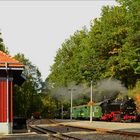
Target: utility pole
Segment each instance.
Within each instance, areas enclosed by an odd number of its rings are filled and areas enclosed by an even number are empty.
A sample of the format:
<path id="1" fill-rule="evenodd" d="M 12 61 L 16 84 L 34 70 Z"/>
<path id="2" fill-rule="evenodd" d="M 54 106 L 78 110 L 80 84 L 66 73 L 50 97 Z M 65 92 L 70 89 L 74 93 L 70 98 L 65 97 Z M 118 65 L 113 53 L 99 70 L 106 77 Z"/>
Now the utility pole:
<path id="1" fill-rule="evenodd" d="M 77 90 L 72 88 L 70 90 L 69 88 L 71 101 L 70 114 L 70 120 L 72 120 L 73 107 L 73 91 Z"/>
<path id="2" fill-rule="evenodd" d="M 92 90 L 93 81 L 91 81 L 91 86 L 90 99 L 90 122 L 92 122 L 92 96 L 93 88 Z"/>
<path id="3" fill-rule="evenodd" d="M 73 96 L 72 93 L 73 95 L 72 90 L 71 88 L 71 102 L 70 115 L 70 120 L 72 120 L 72 112 L 73 100 L 72 101 Z"/>
<path id="4" fill-rule="evenodd" d="M 64 100 L 64 96 L 63 98 L 64 95 L 60 95 L 60 99 L 61 111 L 61 119 L 63 119 L 64 113 L 64 109 L 63 111 L 64 107 L 63 104 Z"/>
<path id="5" fill-rule="evenodd" d="M 61 119 L 63 119 L 63 103 L 61 101 Z"/>

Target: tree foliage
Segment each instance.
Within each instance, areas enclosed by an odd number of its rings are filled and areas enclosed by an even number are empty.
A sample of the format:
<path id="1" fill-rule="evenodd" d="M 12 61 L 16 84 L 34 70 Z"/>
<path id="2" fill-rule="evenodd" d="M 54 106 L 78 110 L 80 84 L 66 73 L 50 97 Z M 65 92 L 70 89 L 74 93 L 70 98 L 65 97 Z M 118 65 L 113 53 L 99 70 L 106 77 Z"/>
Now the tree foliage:
<path id="1" fill-rule="evenodd" d="M 7 48 L 5 47 L 2 37 L 1 38 L 2 33 L 0 33 L 0 51 L 2 51 L 8 54 L 9 53 Z"/>
<path id="2" fill-rule="evenodd" d="M 55 86 L 67 86 L 71 81 L 75 81 L 77 83 L 83 83 L 88 82 L 93 79 L 96 82 L 101 79 L 110 77 L 115 78 L 119 80 L 127 87 L 134 87 L 136 82 L 140 77 L 140 65 L 139 61 L 140 53 L 140 10 L 139 12 L 140 6 L 140 1 L 136 0 L 118 0 L 119 5 L 110 7 L 106 6 L 102 8 L 101 17 L 97 19 L 92 19 L 89 31 L 85 27 L 81 30 L 77 31 L 68 39 L 63 43 L 60 49 L 59 49 L 55 58 L 55 62 L 51 68 L 51 72 L 48 78 L 50 83 L 51 83 Z"/>
<path id="3" fill-rule="evenodd" d="M 42 116 L 46 118 L 46 117 L 49 118 L 54 118 L 57 113 L 56 114 L 57 109 L 56 102 L 50 94 L 48 93 L 49 94 L 44 94 L 42 95 L 42 99 L 43 107 L 41 113 L 42 111 Z"/>
<path id="4" fill-rule="evenodd" d="M 52 73 L 49 77 L 49 78 L 51 82 L 56 84 L 56 86 L 66 85 L 71 82 L 74 81 L 81 82 L 79 81 L 83 78 L 81 75 L 81 67 L 79 67 L 79 64 L 82 63 L 83 59 L 83 53 L 86 53 L 83 51 L 87 49 L 85 49 L 84 41 L 86 41 L 87 34 L 86 30 L 81 30 L 83 31 L 76 31 L 74 35 L 70 37 L 70 39 L 65 40 L 65 41 L 62 45 L 62 49 L 59 49 L 55 58 L 55 62 L 53 66 L 51 68 Z M 80 44 L 80 48 L 79 46 Z"/>
<path id="5" fill-rule="evenodd" d="M 30 117 L 32 113 L 36 111 L 40 111 L 42 104 L 41 97 L 39 93 L 41 89 L 42 85 L 41 75 L 37 67 L 32 64 L 23 54 L 17 54 L 16 56 L 15 54 L 15 59 L 16 59 L 21 62 L 25 65 L 25 70 L 23 72 L 26 78 L 26 81 L 20 87 L 16 85 L 14 86 L 13 103 L 14 114 L 15 116 L 19 116 Z"/>

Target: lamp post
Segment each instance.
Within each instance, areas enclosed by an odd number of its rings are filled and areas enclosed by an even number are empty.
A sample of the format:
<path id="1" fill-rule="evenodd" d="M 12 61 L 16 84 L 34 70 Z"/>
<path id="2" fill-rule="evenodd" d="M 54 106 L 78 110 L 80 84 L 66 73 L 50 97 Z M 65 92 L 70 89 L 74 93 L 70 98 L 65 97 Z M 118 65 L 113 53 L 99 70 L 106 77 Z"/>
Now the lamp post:
<path id="1" fill-rule="evenodd" d="M 73 97 L 72 88 L 71 90 L 71 103 L 70 116 L 70 120 L 72 120 L 72 112 L 73 100 L 72 101 Z"/>
<path id="2" fill-rule="evenodd" d="M 63 97 L 64 96 L 60 95 L 60 99 L 61 111 L 61 119 L 63 119 L 63 113 L 64 115 L 63 111 L 64 113 L 63 108 Z"/>
<path id="3" fill-rule="evenodd" d="M 63 103 L 61 103 L 61 119 L 63 119 Z"/>
<path id="4" fill-rule="evenodd" d="M 71 101 L 70 114 L 70 120 L 72 120 L 72 116 L 73 108 L 72 110 L 73 106 L 73 91 L 76 89 L 68 89 L 72 92 L 70 92 L 71 96 Z"/>
<path id="5" fill-rule="evenodd" d="M 92 90 L 93 92 L 92 85 L 93 81 L 91 81 L 91 86 L 90 99 L 90 122 L 92 122 Z"/>

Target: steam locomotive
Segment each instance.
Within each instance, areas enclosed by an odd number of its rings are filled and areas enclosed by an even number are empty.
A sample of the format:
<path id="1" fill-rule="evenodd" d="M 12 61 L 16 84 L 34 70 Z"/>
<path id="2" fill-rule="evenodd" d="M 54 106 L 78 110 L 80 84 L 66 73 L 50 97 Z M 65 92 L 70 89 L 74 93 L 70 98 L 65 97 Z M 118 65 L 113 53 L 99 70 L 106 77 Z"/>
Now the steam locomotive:
<path id="1" fill-rule="evenodd" d="M 120 99 L 107 99 L 103 101 L 98 103 L 94 103 L 92 106 L 92 116 L 93 120 L 109 121 L 120 122 L 129 122 L 136 121 L 138 116 L 137 114 L 136 105 L 133 99 L 126 97 L 128 98 Z M 86 105 L 80 105 L 82 106 L 77 106 L 73 107 L 72 117 L 75 119 L 89 119 L 90 117 L 90 106 Z"/>
<path id="2" fill-rule="evenodd" d="M 109 121 L 135 121 L 136 119 L 137 113 L 136 108 L 136 104 L 135 104 L 133 99 L 131 98 L 124 98 L 126 99 L 118 100 L 120 99 L 112 100 L 107 100 L 105 101 L 101 104 L 102 110 L 103 115 L 101 116 L 100 120 Z"/>

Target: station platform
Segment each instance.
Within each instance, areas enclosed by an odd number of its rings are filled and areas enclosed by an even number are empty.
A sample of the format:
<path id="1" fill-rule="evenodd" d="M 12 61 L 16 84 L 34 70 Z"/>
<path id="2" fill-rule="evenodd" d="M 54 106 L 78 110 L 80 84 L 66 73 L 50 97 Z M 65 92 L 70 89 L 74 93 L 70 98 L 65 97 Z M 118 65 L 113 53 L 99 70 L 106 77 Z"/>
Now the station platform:
<path id="1" fill-rule="evenodd" d="M 114 130 L 112 131 L 116 130 L 114 131 L 120 131 L 133 132 L 140 133 L 140 122 L 126 123 L 115 122 L 111 122 L 95 121 L 91 121 L 93 122 L 88 121 L 74 120 L 65 120 L 55 119 L 57 120 L 53 120 L 59 122 L 64 125 L 68 125 L 78 127 L 85 128 L 94 129 L 98 130 L 99 129 L 103 131 L 105 130 L 105 131 L 109 130 L 108 131 Z"/>

